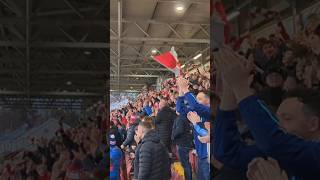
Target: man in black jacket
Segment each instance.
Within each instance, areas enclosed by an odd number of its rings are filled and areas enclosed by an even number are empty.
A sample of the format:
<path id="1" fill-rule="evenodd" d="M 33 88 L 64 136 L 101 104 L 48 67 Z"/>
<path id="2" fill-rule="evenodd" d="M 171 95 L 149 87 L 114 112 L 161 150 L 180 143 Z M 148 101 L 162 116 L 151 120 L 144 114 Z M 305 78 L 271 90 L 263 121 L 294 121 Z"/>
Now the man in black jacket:
<path id="1" fill-rule="evenodd" d="M 160 110 L 155 118 L 155 128 L 161 140 L 168 149 L 170 153 L 171 151 L 171 136 L 173 123 L 177 116 L 175 111 L 171 109 L 168 105 L 166 100 L 165 99 L 161 99 L 159 105 Z"/>
<path id="2" fill-rule="evenodd" d="M 178 116 L 174 121 L 174 123 L 172 131 L 172 137 L 173 144 L 177 145 L 177 147 L 179 159 L 184 169 L 185 180 L 192 180 L 192 172 L 191 165 L 189 161 L 189 153 L 192 149 L 193 145 L 193 139 L 192 128 L 187 118 L 183 116 Z"/>
<path id="3" fill-rule="evenodd" d="M 122 149 L 123 149 L 127 146 L 132 146 L 130 145 L 134 142 L 135 128 L 138 124 L 136 121 L 132 121 L 131 120 L 130 125 L 128 129 L 126 138 L 124 142 L 122 143 L 121 148 Z"/>
<path id="4" fill-rule="evenodd" d="M 170 169 L 171 165 L 168 152 L 166 148 L 162 142 L 161 142 L 159 137 L 154 129 L 152 129 L 152 124 L 149 122 L 140 122 L 138 126 L 137 134 L 137 138 L 141 139 L 139 143 L 135 154 L 134 167 L 134 180 L 169 180 L 171 177 L 171 171 Z"/>

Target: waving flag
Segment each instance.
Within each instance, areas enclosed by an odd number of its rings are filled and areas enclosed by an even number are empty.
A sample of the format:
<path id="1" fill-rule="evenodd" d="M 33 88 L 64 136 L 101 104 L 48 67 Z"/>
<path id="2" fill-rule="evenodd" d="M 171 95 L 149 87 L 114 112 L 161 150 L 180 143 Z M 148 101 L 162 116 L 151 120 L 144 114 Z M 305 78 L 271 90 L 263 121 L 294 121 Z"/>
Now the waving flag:
<path id="1" fill-rule="evenodd" d="M 167 52 L 156 56 L 152 56 L 153 59 L 157 61 L 157 62 L 161 64 L 174 73 L 175 73 L 176 76 L 179 76 L 181 71 L 180 64 L 177 57 L 178 56 L 173 46 L 171 49 L 172 50 Z"/>
<path id="2" fill-rule="evenodd" d="M 224 38 L 226 45 L 229 42 L 231 34 L 231 28 L 229 24 L 223 3 L 222 4 L 221 0 L 217 0 L 212 6 L 213 6 L 212 8 L 212 12 L 215 11 L 216 11 L 218 15 L 219 15 L 221 20 L 223 21 L 225 25 L 224 26 Z"/>

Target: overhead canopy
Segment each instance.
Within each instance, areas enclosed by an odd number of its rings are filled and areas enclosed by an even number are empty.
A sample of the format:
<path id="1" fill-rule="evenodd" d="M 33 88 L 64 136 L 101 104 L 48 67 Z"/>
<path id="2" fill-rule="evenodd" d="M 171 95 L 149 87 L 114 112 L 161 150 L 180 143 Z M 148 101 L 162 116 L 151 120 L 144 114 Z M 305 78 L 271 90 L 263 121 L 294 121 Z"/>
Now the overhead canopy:
<path id="1" fill-rule="evenodd" d="M 210 37 L 210 0 L 188 0 L 184 1 L 168 0 L 125 0 L 121 1 L 117 0 L 110 0 L 110 14 L 111 18 L 110 25 L 110 68 L 111 77 L 110 82 L 112 91 L 140 91 L 145 84 L 155 84 L 158 77 L 173 74 L 168 70 L 159 64 L 150 57 L 154 50 L 158 53 L 163 53 L 170 50 L 171 47 L 174 46 L 182 64 L 193 62 L 193 57 L 202 52 L 204 58 L 209 55 Z M 201 61 L 200 57 L 197 61 Z"/>
<path id="2" fill-rule="evenodd" d="M 67 106 L 70 99 L 75 101 L 82 100 L 81 106 L 74 105 L 75 108 L 80 108 L 87 103 L 93 102 L 102 97 L 106 92 L 106 80 L 107 60 L 109 56 L 107 38 L 107 13 L 106 9 L 109 4 L 109 0 L 70 0 L 52 1 L 28 0 L 24 1 L 18 0 L 1 0 L 0 6 L 0 106 L 14 105 L 21 106 L 25 106 L 25 104 L 40 104 L 36 107 L 42 108 L 59 107 L 65 107 L 63 105 L 55 103 L 55 99 L 62 98 L 66 100 L 65 105 Z M 15 98 L 20 98 L 20 100 L 13 100 Z"/>

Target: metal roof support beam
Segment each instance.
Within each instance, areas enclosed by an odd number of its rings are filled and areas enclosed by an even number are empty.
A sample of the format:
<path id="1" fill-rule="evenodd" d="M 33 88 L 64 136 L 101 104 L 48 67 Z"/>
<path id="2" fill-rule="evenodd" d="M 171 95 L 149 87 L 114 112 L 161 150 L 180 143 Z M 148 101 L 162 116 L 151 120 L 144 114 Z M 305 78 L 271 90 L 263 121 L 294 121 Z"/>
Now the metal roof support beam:
<path id="1" fill-rule="evenodd" d="M 112 53 L 116 56 L 118 56 L 118 55 L 114 50 L 110 48 L 110 52 Z"/>
<path id="2" fill-rule="evenodd" d="M 55 70 L 51 71 L 53 70 L 47 70 L 49 71 L 42 70 L 44 71 L 35 71 L 31 73 L 34 74 L 84 74 L 93 75 L 106 74 L 106 71 L 98 70 L 94 71 L 96 70 L 85 71 L 81 70 Z"/>
<path id="3" fill-rule="evenodd" d="M 205 4 L 209 5 L 210 3 L 210 1 L 208 0 L 186 0 L 184 1 L 188 3 L 199 4 Z M 166 3 L 181 3 L 181 0 L 180 1 L 178 0 L 154 0 L 154 1 Z"/>
<path id="4" fill-rule="evenodd" d="M 208 39 L 187 39 L 169 38 L 158 38 L 140 37 L 123 37 L 119 40 L 123 41 L 135 41 L 142 42 L 140 41 L 155 42 L 169 42 L 184 43 L 188 43 L 205 44 L 210 44 L 210 40 Z M 112 36 L 111 35 L 110 40 L 118 40 L 120 39 L 116 37 Z"/>
<path id="5" fill-rule="evenodd" d="M 104 27 L 107 25 L 108 21 L 103 19 L 89 19 L 91 18 L 83 19 L 78 19 L 80 20 L 65 18 L 66 19 L 56 18 L 44 18 L 40 19 L 36 19 L 29 23 L 32 25 L 37 25 L 54 26 L 58 25 L 63 26 L 100 26 Z M 0 17 L 0 24 L 14 25 L 17 24 L 23 24 L 25 23 L 25 19 L 24 18 L 14 17 Z"/>
<path id="6" fill-rule="evenodd" d="M 178 38 L 183 39 L 181 35 L 169 24 L 166 25 L 169 27 L 169 28 Z"/>
<path id="7" fill-rule="evenodd" d="M 94 16 L 96 17 L 97 16 L 104 10 L 107 8 L 105 8 L 108 4 L 109 6 L 109 0 L 105 0 L 105 1 L 101 6 L 96 12 Z"/>
<path id="8" fill-rule="evenodd" d="M 30 73 L 33 74 L 75 74 L 92 75 L 101 75 L 106 74 L 106 71 L 100 70 L 90 70 L 86 71 L 82 70 L 41 70 L 39 71 L 34 71 Z M 1 70 L 0 73 L 1 74 L 21 73 L 25 73 L 25 70 L 16 69 L 13 69 L 9 70 Z"/>
<path id="9" fill-rule="evenodd" d="M 20 32 L 19 31 L 14 25 L 12 26 L 6 26 L 7 29 L 13 34 L 17 37 L 20 39 L 18 40 L 24 41 L 25 39 L 24 35 Z"/>
<path id="10" fill-rule="evenodd" d="M 160 44 L 150 43 L 146 44 L 138 43 L 134 43 L 122 42 L 121 46 L 122 45 L 124 47 L 136 46 L 140 47 L 138 46 L 153 47 L 171 47 L 173 46 L 179 48 L 177 47 L 182 47 L 186 49 L 187 48 L 199 48 L 199 45 L 195 44 L 188 44 L 174 43 Z M 113 45 L 117 42 L 113 41 L 109 43 L 111 44 L 109 45 Z"/>
<path id="11" fill-rule="evenodd" d="M 138 27 L 138 29 L 142 32 L 148 37 L 150 37 L 150 36 L 145 30 L 144 32 L 143 28 L 136 22 L 133 23 Z"/>
<path id="12" fill-rule="evenodd" d="M 101 42 L 39 42 L 35 43 L 32 43 L 31 46 L 34 47 L 48 47 L 46 48 L 53 47 L 53 48 L 60 47 L 77 48 L 107 48 L 109 47 L 109 43 Z"/>
<path id="13" fill-rule="evenodd" d="M 79 17 L 83 19 L 84 17 L 84 15 L 80 12 L 78 8 L 77 9 L 74 5 L 73 6 L 69 0 L 64 0 L 65 3 L 76 13 Z"/>
<path id="14" fill-rule="evenodd" d="M 147 57 L 141 56 L 143 57 L 139 56 L 141 57 L 128 56 L 124 56 L 120 58 L 123 60 L 139 60 L 152 59 L 151 57 L 145 56 Z M 115 59 L 118 57 L 114 56 L 110 56 L 111 59 Z M 181 60 L 187 59 L 185 58 L 178 58 Z"/>
<path id="15" fill-rule="evenodd" d="M 82 92 L 31 92 L 31 95 L 35 95 L 52 96 L 102 96 L 103 94 L 98 93 Z M 20 91 L 0 91 L 0 95 L 24 95 L 25 93 L 26 92 Z"/>
<path id="16" fill-rule="evenodd" d="M 38 25 L 51 26 L 59 25 L 68 27 L 69 26 L 95 26 L 106 27 L 108 22 L 107 20 L 101 19 L 93 19 L 89 18 L 83 19 L 77 19 L 63 18 L 65 19 L 57 18 L 43 18 L 41 19 L 36 19 L 30 24 L 34 25 Z M 6 19 L 3 19 L 3 22 L 12 23 L 4 20 Z M 24 21 L 22 20 L 13 20 L 16 21 Z M 0 23 L 2 23 L 1 18 L 0 19 Z M 12 17 L 11 19 L 13 19 Z"/>
<path id="17" fill-rule="evenodd" d="M 109 47 L 109 43 L 103 42 L 32 42 L 34 43 L 30 43 L 30 47 L 43 48 L 58 48 L 62 47 L 69 48 L 107 48 Z M 20 41 L 0 41 L 0 47 L 25 47 L 25 43 Z"/>
<path id="18" fill-rule="evenodd" d="M 204 29 L 202 25 L 199 25 L 199 26 L 203 33 L 204 32 L 208 38 L 210 37 L 209 33 Z"/>
<path id="19" fill-rule="evenodd" d="M 122 20 L 122 1 L 120 0 L 118 0 L 118 37 L 117 35 L 118 40 L 116 41 L 118 41 L 117 48 L 118 49 L 117 52 L 117 69 L 118 67 L 117 71 L 118 83 L 118 88 L 120 92 L 120 69 L 121 53 L 121 36 L 122 28 L 121 30 Z"/>
<path id="20" fill-rule="evenodd" d="M 200 53 L 202 53 L 208 50 L 209 50 L 210 47 L 206 47 L 206 48 L 200 51 L 201 52 L 198 51 L 192 55 L 191 56 L 190 55 L 188 59 L 187 57 L 187 59 L 184 63 L 183 65 L 185 65 L 191 60 L 193 60 L 193 57 Z"/>
<path id="21" fill-rule="evenodd" d="M 122 19 L 122 22 L 125 23 L 129 24 L 133 24 L 137 22 L 152 24 L 164 25 L 168 24 L 177 25 L 182 25 L 195 26 L 199 26 L 199 24 L 205 26 L 210 26 L 210 19 L 207 20 L 209 21 L 203 22 L 199 22 L 183 21 L 169 20 L 171 19 L 161 20 L 156 20 L 140 18 L 125 18 L 127 19 Z M 117 21 L 117 19 L 111 18 L 110 22 L 112 23 L 116 23 Z"/>
<path id="22" fill-rule="evenodd" d="M 100 63 L 105 63 L 106 59 L 102 58 L 90 60 L 86 59 L 79 59 L 63 58 L 59 59 L 55 58 L 32 58 L 32 61 L 37 63 L 44 64 L 50 63 L 51 64 L 63 63 L 64 64 L 72 64 L 77 63 L 77 64 L 81 63 L 85 64 Z M 23 57 L 0 57 L 0 61 L 1 63 L 16 62 L 23 62 Z M 23 55 L 25 55 L 24 53 Z"/>
<path id="23" fill-rule="evenodd" d="M 13 12 L 19 16 L 19 17 L 23 16 L 23 12 L 22 11 L 19 7 L 19 6 L 16 5 L 14 1 L 10 0 L 9 1 L 1 0 L 0 1 L 0 2 Z"/>
<path id="24" fill-rule="evenodd" d="M 111 28 L 110 27 L 110 32 L 115 36 L 117 36 L 117 32 L 116 34 L 115 31 Z"/>
<path id="25" fill-rule="evenodd" d="M 140 53 L 137 49 L 132 46 L 128 46 L 139 56 L 137 57 L 145 58 L 145 56 Z"/>
<path id="26" fill-rule="evenodd" d="M 58 29 L 69 39 L 73 42 L 77 42 L 77 40 L 68 33 L 60 26 L 58 26 Z"/>
<path id="27" fill-rule="evenodd" d="M 35 16 L 48 16 L 62 14 L 69 14 L 74 13 L 74 10 L 73 10 L 69 8 L 68 9 L 54 10 L 43 12 L 37 12 L 36 11 Z M 98 7 L 86 7 L 84 8 L 79 8 L 78 11 L 81 12 L 86 12 L 95 11 L 95 12 L 100 8 Z"/>
<path id="28" fill-rule="evenodd" d="M 89 34 L 90 33 L 86 33 L 80 40 L 80 42 L 84 42 L 87 38 Z"/>
<path id="29" fill-rule="evenodd" d="M 30 71 L 30 33 L 30 0 L 26 0 L 26 25 L 25 23 L 26 33 L 25 43 L 26 51 L 26 94 L 28 99 L 26 100 L 28 101 L 27 108 L 31 107 L 30 106 Z"/>

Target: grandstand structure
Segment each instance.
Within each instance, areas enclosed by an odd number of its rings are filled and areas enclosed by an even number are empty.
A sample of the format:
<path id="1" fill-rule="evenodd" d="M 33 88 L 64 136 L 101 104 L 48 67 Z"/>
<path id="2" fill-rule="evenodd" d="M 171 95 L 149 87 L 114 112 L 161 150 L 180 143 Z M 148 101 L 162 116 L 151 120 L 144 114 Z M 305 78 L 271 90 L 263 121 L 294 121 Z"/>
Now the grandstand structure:
<path id="1" fill-rule="evenodd" d="M 250 33 L 255 35 L 258 39 L 261 35 L 270 34 L 269 32 L 274 31 L 276 22 L 273 18 L 268 19 L 264 16 L 259 15 L 254 9 L 258 8 L 265 10 L 271 10 L 279 13 L 284 25 L 289 34 L 293 33 L 297 27 L 294 27 L 292 17 L 298 18 L 299 14 L 307 15 L 313 13 L 319 13 L 319 1 L 315 0 L 306 0 L 302 1 L 294 0 L 268 0 L 264 1 L 252 0 L 241 1 L 229 0 L 223 0 L 223 2 L 226 12 L 228 15 L 228 20 L 232 27 L 232 31 L 234 35 L 239 37 L 243 36 L 246 32 L 250 31 Z M 270 12 L 264 15 L 271 15 Z"/>
<path id="2" fill-rule="evenodd" d="M 188 0 L 184 1 L 168 0 L 110 0 L 110 87 L 110 91 L 115 93 L 124 92 L 139 92 L 144 86 L 159 85 L 161 81 L 174 74 L 154 60 L 151 56 L 163 53 L 170 51 L 171 47 L 175 47 L 180 62 L 183 68 L 190 68 L 190 64 L 204 64 L 209 61 L 210 37 L 210 0 Z M 199 54 L 203 55 L 195 58 Z"/>
<path id="3" fill-rule="evenodd" d="M 40 109 L 58 109 L 56 108 L 83 110 L 88 106 L 101 99 L 106 93 L 107 60 L 109 56 L 107 30 L 108 22 L 107 17 L 109 0 L 65 0 L 57 1 L 25 0 L 0 0 L 0 7 L 0 108 L 7 108 Z"/>

